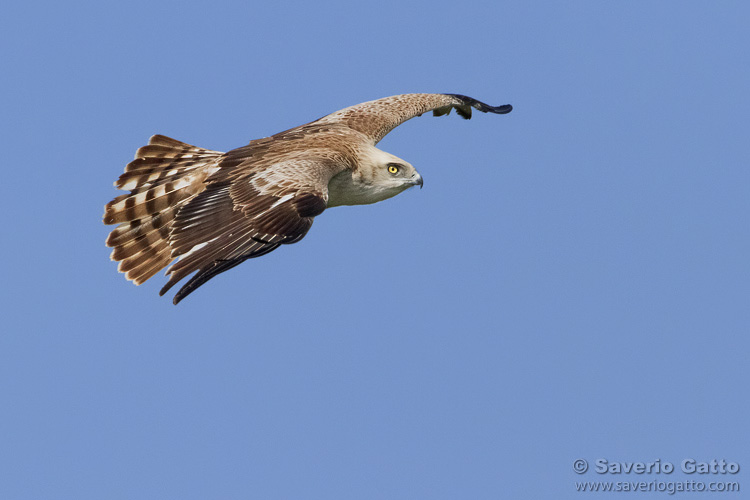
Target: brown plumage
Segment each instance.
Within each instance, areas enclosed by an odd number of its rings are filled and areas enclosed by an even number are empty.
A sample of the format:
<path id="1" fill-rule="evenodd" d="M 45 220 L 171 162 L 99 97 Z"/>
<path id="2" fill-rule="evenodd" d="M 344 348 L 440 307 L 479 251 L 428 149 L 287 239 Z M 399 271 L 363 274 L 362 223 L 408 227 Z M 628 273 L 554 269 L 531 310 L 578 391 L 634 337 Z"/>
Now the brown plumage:
<path id="1" fill-rule="evenodd" d="M 117 269 L 138 286 L 178 258 L 167 271 L 168 281 L 161 291 L 161 296 L 183 278 L 198 270 L 173 298 L 175 304 L 212 277 L 250 258 L 261 256 L 285 244 L 295 243 L 304 237 L 317 215 L 332 206 L 375 203 L 393 196 L 414 185 L 422 185 L 422 178 L 409 163 L 374 147 L 388 132 L 405 121 L 428 111 L 439 117 L 455 108 L 461 117 L 470 118 L 472 107 L 480 111 L 502 114 L 512 111 L 510 105 L 492 107 L 468 97 L 454 94 L 404 94 L 349 107 L 302 126 L 259 140 L 225 153 L 200 148 L 160 135 L 152 136 L 148 145 L 141 148 L 115 184 L 117 188 L 131 192 L 117 197 L 105 206 L 104 224 L 119 224 L 109 235 L 106 245 L 114 248 L 110 258 L 120 263 Z"/>

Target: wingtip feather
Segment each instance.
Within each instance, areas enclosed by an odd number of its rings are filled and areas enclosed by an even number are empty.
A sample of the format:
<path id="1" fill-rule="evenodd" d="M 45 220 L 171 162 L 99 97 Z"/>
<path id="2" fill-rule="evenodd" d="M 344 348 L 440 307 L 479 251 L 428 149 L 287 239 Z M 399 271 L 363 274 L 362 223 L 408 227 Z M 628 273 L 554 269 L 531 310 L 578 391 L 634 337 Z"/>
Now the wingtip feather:
<path id="1" fill-rule="evenodd" d="M 460 101 L 463 106 L 470 106 L 482 112 L 498 114 L 506 114 L 511 112 L 513 108 L 512 105 L 508 104 L 497 106 L 492 106 L 467 96 L 459 94 L 446 94 Z M 457 105 L 457 111 L 460 109 Z"/>

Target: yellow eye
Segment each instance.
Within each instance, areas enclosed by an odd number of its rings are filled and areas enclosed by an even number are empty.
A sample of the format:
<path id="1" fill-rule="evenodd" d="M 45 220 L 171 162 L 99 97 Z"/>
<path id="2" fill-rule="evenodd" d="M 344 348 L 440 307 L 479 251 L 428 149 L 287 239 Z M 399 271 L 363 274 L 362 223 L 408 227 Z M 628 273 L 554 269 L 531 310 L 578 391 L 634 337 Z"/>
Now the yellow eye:
<path id="1" fill-rule="evenodd" d="M 399 167 L 395 165 L 389 165 L 388 168 L 389 173 L 394 174 L 398 173 L 399 169 Z"/>

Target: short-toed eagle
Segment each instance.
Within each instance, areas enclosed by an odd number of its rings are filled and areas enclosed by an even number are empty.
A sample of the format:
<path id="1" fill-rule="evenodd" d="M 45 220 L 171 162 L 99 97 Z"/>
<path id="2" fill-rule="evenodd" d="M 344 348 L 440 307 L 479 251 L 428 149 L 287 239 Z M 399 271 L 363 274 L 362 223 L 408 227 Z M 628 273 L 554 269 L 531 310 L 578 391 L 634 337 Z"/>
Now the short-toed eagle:
<path id="1" fill-rule="evenodd" d="M 198 271 L 175 295 L 173 302 L 177 303 L 208 280 L 248 259 L 267 254 L 282 245 L 299 242 L 309 230 L 315 218 L 327 208 L 343 205 L 371 204 L 394 196 L 408 188 L 423 183 L 422 177 L 410 163 L 374 147 L 389 131 L 409 119 L 432 110 L 435 116 L 447 114 L 454 108 L 462 118 L 470 118 L 472 109 L 504 115 L 513 109 L 510 105 L 494 107 L 459 94 L 404 94 L 367 102 L 346 108 L 304 125 L 261 139 L 225 153 L 200 148 L 160 135 L 152 136 L 148 145 L 141 147 L 115 184 L 117 188 L 131 192 L 117 197 L 105 206 L 104 224 L 118 224 L 105 243 L 114 249 L 110 258 L 120 262 L 118 269 L 138 286 L 178 258 L 167 272 L 169 278 L 160 295 L 193 272 Z"/>

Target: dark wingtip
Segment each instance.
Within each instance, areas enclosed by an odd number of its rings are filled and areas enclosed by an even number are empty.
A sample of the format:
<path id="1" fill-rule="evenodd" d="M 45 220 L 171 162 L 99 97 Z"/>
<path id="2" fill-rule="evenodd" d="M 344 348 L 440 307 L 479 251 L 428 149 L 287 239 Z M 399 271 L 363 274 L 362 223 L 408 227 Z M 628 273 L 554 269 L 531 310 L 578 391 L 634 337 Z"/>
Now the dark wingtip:
<path id="1" fill-rule="evenodd" d="M 276 243 L 269 248 L 265 247 L 266 252 L 250 254 L 227 260 L 217 260 L 200 269 L 175 295 L 173 299 L 173 304 L 177 305 L 178 303 L 212 278 L 240 264 L 249 258 L 262 255 L 271 251 L 280 245 Z M 168 283 L 160 293 L 165 292 L 173 285 Z"/>
<path id="2" fill-rule="evenodd" d="M 459 94 L 445 94 L 460 100 L 463 104 L 469 105 L 482 112 L 488 112 L 498 114 L 506 114 L 511 112 L 513 108 L 511 104 L 496 106 L 492 106 L 467 96 Z"/>
<path id="3" fill-rule="evenodd" d="M 190 280 L 183 286 L 180 289 L 173 298 L 172 302 L 174 305 L 178 305 L 180 301 L 189 295 L 199 287 L 202 282 L 198 283 L 195 283 L 195 277 Z"/>
<path id="4" fill-rule="evenodd" d="M 513 108 L 511 104 L 505 104 L 507 105 L 496 106 L 498 107 L 493 107 L 487 111 L 498 114 L 506 114 L 511 112 Z"/>

